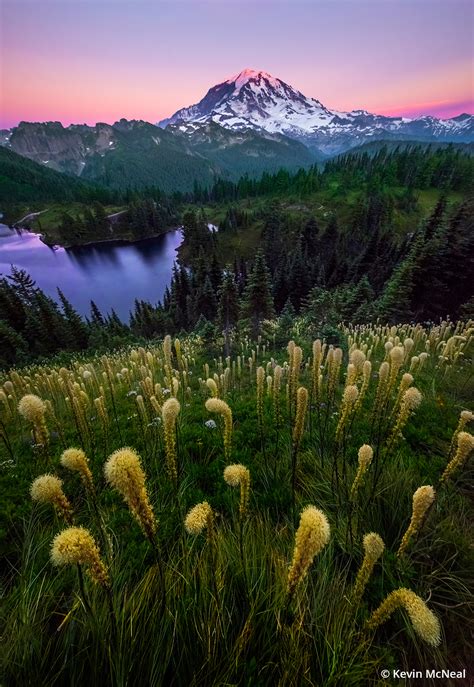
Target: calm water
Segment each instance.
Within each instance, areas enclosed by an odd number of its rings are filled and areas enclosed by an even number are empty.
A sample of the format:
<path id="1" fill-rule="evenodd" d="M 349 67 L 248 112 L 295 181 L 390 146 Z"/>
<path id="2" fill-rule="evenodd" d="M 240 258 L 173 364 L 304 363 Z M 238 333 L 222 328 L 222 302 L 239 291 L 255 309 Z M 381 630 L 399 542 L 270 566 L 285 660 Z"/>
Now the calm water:
<path id="1" fill-rule="evenodd" d="M 131 244 L 102 244 L 71 249 L 60 248 L 53 250 L 42 243 L 37 235 L 25 232 L 20 235 L 0 224 L 0 274 L 9 274 L 11 264 L 28 271 L 38 285 L 49 295 L 57 299 L 56 286 L 60 288 L 78 311 L 84 315 L 89 314 L 91 298 L 95 301 L 103 313 L 108 312 L 113 307 L 122 320 L 127 321 L 136 297 L 154 303 L 162 298 L 165 288 L 170 282 L 173 263 L 176 259 L 176 251 L 182 240 L 180 230 L 176 230 L 154 239 L 150 239 Z"/>

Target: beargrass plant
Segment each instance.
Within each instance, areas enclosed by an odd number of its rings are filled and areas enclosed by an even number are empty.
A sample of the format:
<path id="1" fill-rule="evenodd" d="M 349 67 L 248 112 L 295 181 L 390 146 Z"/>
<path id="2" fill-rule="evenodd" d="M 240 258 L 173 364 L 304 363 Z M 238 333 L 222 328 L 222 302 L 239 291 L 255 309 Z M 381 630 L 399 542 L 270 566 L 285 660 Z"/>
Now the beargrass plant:
<path id="1" fill-rule="evenodd" d="M 381 668 L 447 665 L 456 670 L 467 666 L 472 618 L 472 507 L 468 497 L 472 477 L 469 399 L 474 391 L 468 358 L 472 353 L 472 323 L 442 323 L 426 328 L 417 325 L 340 327 L 341 347 L 298 337 L 283 350 L 243 338 L 229 357 L 209 358 L 199 337 L 111 351 L 105 357 L 74 357 L 66 367 L 36 365 L 1 376 L 2 465 L 4 578 L 2 677 L 4 685 L 215 685 L 377 685 Z M 256 373 L 262 368 L 263 398 L 257 399 Z M 218 433 L 219 417 L 228 436 L 223 452 Z M 18 411 L 32 394 L 37 400 L 24 415 Z M 260 426 L 264 432 L 268 466 L 261 455 Z"/>

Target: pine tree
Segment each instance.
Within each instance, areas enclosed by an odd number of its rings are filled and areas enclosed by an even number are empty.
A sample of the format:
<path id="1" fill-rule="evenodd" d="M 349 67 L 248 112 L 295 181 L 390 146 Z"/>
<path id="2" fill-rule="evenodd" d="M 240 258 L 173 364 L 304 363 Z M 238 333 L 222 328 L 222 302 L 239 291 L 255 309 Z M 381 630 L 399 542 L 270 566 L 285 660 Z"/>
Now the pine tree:
<path id="1" fill-rule="evenodd" d="M 222 281 L 222 271 L 220 266 L 215 251 L 214 251 L 212 255 L 211 262 L 209 268 L 209 276 L 214 290 L 217 294 Z"/>
<path id="2" fill-rule="evenodd" d="M 64 317 L 62 316 L 56 303 L 40 290 L 35 293 L 31 309 L 28 312 L 28 317 L 25 329 L 25 334 L 34 347 L 34 352 L 38 355 L 50 355 L 66 347 L 67 335 L 67 323 Z"/>
<path id="3" fill-rule="evenodd" d="M 414 266 L 412 257 L 408 257 L 395 269 L 382 294 L 377 304 L 377 314 L 385 321 L 392 323 L 397 323 L 410 321 L 413 317 L 413 311 L 412 307 L 413 297 L 413 284 Z"/>
<path id="4" fill-rule="evenodd" d="M 22 363 L 28 349 L 28 344 L 20 334 L 11 327 L 4 320 L 0 319 L 0 367 L 5 366 L 5 367 L 17 364 Z"/>
<path id="5" fill-rule="evenodd" d="M 204 316 L 209 321 L 214 320 L 216 316 L 217 304 L 216 296 L 213 289 L 209 276 L 206 276 L 204 284 L 198 288 L 196 295 L 195 307 L 197 312 Z"/>
<path id="6" fill-rule="evenodd" d="M 84 321 L 65 296 L 61 289 L 57 288 L 59 297 L 67 324 L 66 328 L 67 346 L 73 350 L 81 350 L 87 348 L 88 342 L 88 335 L 87 328 Z"/>
<path id="7" fill-rule="evenodd" d="M 307 295 L 311 286 L 310 269 L 304 258 L 300 239 L 297 244 L 293 257 L 289 274 L 289 294 L 296 311 L 299 312 L 303 300 Z"/>
<path id="8" fill-rule="evenodd" d="M 234 274 L 229 269 L 224 273 L 224 277 L 218 293 L 219 302 L 218 305 L 218 321 L 224 332 L 225 346 L 226 357 L 230 354 L 230 333 L 232 328 L 236 325 L 239 314 L 239 296 Z"/>
<path id="9" fill-rule="evenodd" d="M 251 318 L 254 337 L 257 337 L 260 331 L 261 320 L 274 317 L 274 306 L 272 294 L 272 287 L 270 274 L 262 250 L 257 252 L 256 258 L 245 289 L 243 311 L 246 317 Z"/>
<path id="10" fill-rule="evenodd" d="M 18 268 L 12 264 L 11 269 L 11 274 L 6 277 L 11 283 L 14 289 L 25 303 L 30 303 L 33 301 L 34 297 L 38 290 L 36 283 L 28 273 L 26 270 Z"/>
<path id="11" fill-rule="evenodd" d="M 26 309 L 27 305 L 15 288 L 4 278 L 0 280 L 0 312 L 3 319 L 17 332 L 22 332 L 24 328 L 26 320 Z"/>
<path id="12" fill-rule="evenodd" d="M 103 316 L 100 310 L 96 304 L 93 300 L 90 301 L 91 313 L 91 325 L 98 327 L 105 327 L 105 321 Z"/>

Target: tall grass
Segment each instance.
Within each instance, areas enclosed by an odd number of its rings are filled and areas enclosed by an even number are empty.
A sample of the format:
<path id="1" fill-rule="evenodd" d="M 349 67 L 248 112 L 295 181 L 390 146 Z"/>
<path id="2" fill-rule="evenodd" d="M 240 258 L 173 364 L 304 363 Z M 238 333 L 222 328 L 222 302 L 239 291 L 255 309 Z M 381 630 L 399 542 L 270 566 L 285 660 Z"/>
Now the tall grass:
<path id="1" fill-rule="evenodd" d="M 341 328 L 342 348 L 302 339 L 280 352 L 269 343 L 242 341 L 233 358 L 208 358 L 200 339 L 165 340 L 162 346 L 118 350 L 100 358 L 72 360 L 69 367 L 35 366 L 3 375 L 0 399 L 2 451 L 3 522 L 5 559 L 2 662 L 4 685 L 378 685 L 380 668 L 463 667 L 468 655 L 473 556 L 470 546 L 472 514 L 469 499 L 469 415 L 464 403 L 473 387 L 468 355 L 472 352 L 472 323 L 443 323 L 431 328 L 407 325 Z M 53 538 L 67 527 L 59 503 L 67 499 L 69 525 L 88 529 L 98 549 L 83 555 L 69 552 L 58 568 L 50 558 Z M 441 643 L 434 632 L 425 643 L 403 607 L 426 608 L 441 622 Z M 54 475 L 63 481 L 41 480 L 49 497 L 30 502 L 30 483 L 43 475 Z M 437 497 L 420 503 L 413 496 L 432 484 Z M 87 574 L 92 558 L 102 571 L 98 581 Z M 389 597 L 393 613 L 372 614 Z M 29 413 L 27 396 L 37 397 Z M 388 596 L 401 588 L 410 592 Z"/>

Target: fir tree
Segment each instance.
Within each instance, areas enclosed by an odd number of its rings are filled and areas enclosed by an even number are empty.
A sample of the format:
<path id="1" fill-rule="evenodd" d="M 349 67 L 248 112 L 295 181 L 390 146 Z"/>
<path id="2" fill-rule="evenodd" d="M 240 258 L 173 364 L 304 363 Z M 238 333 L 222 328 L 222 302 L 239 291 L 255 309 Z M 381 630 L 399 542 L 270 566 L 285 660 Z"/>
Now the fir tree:
<path id="1" fill-rule="evenodd" d="M 219 302 L 218 305 L 218 321 L 224 332 L 225 348 L 226 356 L 230 355 L 230 335 L 231 329 L 237 324 L 239 313 L 239 296 L 237 287 L 233 273 L 229 269 L 224 273 L 224 277 L 218 293 Z"/>
<path id="2" fill-rule="evenodd" d="M 91 325 L 98 327 L 105 327 L 105 320 L 100 310 L 96 304 L 93 300 L 90 301 L 91 313 Z"/>
<path id="3" fill-rule="evenodd" d="M 274 315 L 274 307 L 272 293 L 272 287 L 270 274 L 262 251 L 258 251 L 257 255 L 245 289 L 243 309 L 245 316 L 251 319 L 253 332 L 255 337 L 259 335 L 261 322 L 264 319 L 271 319 Z"/>
<path id="4" fill-rule="evenodd" d="M 61 289 L 57 288 L 57 289 L 63 312 L 67 324 L 66 328 L 66 332 L 68 347 L 74 350 L 79 350 L 87 348 L 88 342 L 88 335 L 87 328 L 84 321 L 65 296 Z"/>

